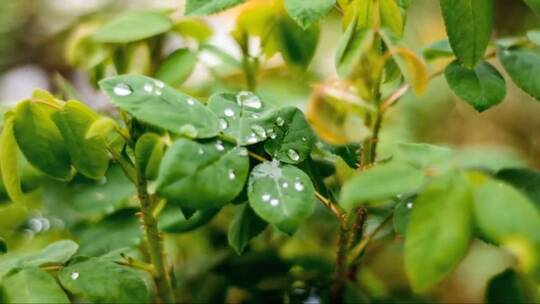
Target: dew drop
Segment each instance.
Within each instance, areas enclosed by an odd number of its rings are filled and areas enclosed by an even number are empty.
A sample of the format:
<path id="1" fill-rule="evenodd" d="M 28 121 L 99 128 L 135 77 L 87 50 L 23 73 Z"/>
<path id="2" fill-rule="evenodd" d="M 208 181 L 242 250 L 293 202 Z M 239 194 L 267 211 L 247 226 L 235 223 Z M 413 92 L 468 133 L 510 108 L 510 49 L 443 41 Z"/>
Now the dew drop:
<path id="1" fill-rule="evenodd" d="M 192 98 L 189 98 L 188 97 L 187 102 L 189 105 L 193 105 L 197 102 Z"/>
<path id="2" fill-rule="evenodd" d="M 222 141 L 218 140 L 215 145 L 215 148 L 219 151 L 223 151 L 225 148 Z"/>
<path id="3" fill-rule="evenodd" d="M 261 198 L 264 202 L 268 202 L 271 198 L 270 194 L 266 193 L 262 195 Z"/>
<path id="4" fill-rule="evenodd" d="M 153 91 L 153 87 L 152 84 L 147 83 L 147 85 L 146 83 L 143 87 L 144 91 L 148 92 L 146 93 L 151 93 Z"/>
<path id="5" fill-rule="evenodd" d="M 288 186 L 289 186 L 287 182 L 283 182 L 282 185 L 283 188 L 288 188 Z"/>
<path id="6" fill-rule="evenodd" d="M 226 130 L 224 129 L 228 128 L 228 123 L 225 119 L 221 118 L 218 120 L 219 124 L 221 130 Z"/>
<path id="7" fill-rule="evenodd" d="M 253 93 L 252 92 L 244 91 L 240 91 L 236 96 L 236 98 L 238 105 L 255 109 L 259 109 L 262 107 L 262 103 L 259 97 Z"/>
<path id="8" fill-rule="evenodd" d="M 413 207 L 413 203 L 412 202 L 408 202 L 406 205 L 407 208 L 410 209 Z"/>
<path id="9" fill-rule="evenodd" d="M 226 108 L 224 111 L 224 115 L 228 117 L 234 117 L 235 115 L 234 109 L 233 111 L 231 108 Z"/>
<path id="10" fill-rule="evenodd" d="M 258 142 L 258 139 L 256 135 L 254 134 L 256 133 L 251 133 L 249 137 L 246 140 L 247 143 L 249 144 L 253 144 Z"/>
<path id="11" fill-rule="evenodd" d="M 179 133 L 186 136 L 190 138 L 194 138 L 197 136 L 198 132 L 196 128 L 191 124 L 185 124 L 180 128 Z"/>
<path id="12" fill-rule="evenodd" d="M 162 95 L 162 91 L 160 90 L 156 90 L 156 92 L 155 92 L 157 96 L 161 96 Z"/>
<path id="13" fill-rule="evenodd" d="M 293 161 L 298 161 L 300 160 L 300 156 L 297 151 L 292 149 L 288 149 L 287 152 L 287 156 Z"/>
<path id="14" fill-rule="evenodd" d="M 229 170 L 228 173 L 228 177 L 230 180 L 234 180 L 236 178 L 236 174 L 234 170 Z"/>
<path id="15" fill-rule="evenodd" d="M 251 128 L 255 135 L 259 137 L 259 138 L 266 139 L 267 135 L 266 131 L 261 126 L 257 125 L 252 125 Z"/>
<path id="16" fill-rule="evenodd" d="M 155 83 L 158 88 L 164 88 L 165 86 L 165 85 L 162 81 L 158 80 L 155 80 Z"/>
<path id="17" fill-rule="evenodd" d="M 269 138 L 271 139 L 275 139 L 277 136 L 273 128 L 270 128 L 266 130 L 266 132 Z"/>
<path id="18" fill-rule="evenodd" d="M 71 279 L 74 280 L 78 279 L 80 274 L 78 273 L 80 272 L 72 272 L 71 275 Z"/>
<path id="19" fill-rule="evenodd" d="M 304 186 L 303 184 L 299 182 L 295 182 L 294 184 L 294 188 L 298 191 L 302 191 L 304 190 Z"/>
<path id="20" fill-rule="evenodd" d="M 279 200 L 277 199 L 271 199 L 270 201 L 270 205 L 272 206 L 276 206 L 279 205 Z"/>
<path id="21" fill-rule="evenodd" d="M 129 85 L 123 83 L 119 83 L 115 85 L 113 89 L 114 94 L 118 96 L 128 96 L 132 94 L 133 92 L 133 91 Z"/>
<path id="22" fill-rule="evenodd" d="M 282 127 L 283 126 L 285 122 L 283 118 L 280 116 L 279 115 L 276 119 L 276 124 L 280 127 Z"/>

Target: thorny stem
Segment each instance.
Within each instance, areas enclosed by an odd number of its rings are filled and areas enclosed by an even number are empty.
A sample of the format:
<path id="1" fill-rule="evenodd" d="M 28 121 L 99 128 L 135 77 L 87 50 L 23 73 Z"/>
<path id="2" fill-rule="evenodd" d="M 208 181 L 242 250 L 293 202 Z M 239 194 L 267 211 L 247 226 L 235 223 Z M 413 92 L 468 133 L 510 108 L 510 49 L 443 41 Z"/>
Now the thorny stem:
<path id="1" fill-rule="evenodd" d="M 371 241 L 380 231 L 392 218 L 393 214 L 393 212 L 391 212 L 371 233 L 364 238 L 355 246 L 350 250 L 349 258 L 349 262 L 352 264 L 355 263 L 358 258 L 363 252 L 367 247 L 367 246 Z"/>
<path id="2" fill-rule="evenodd" d="M 161 302 L 166 303 L 175 303 L 174 295 L 168 271 L 165 262 L 162 238 L 157 226 L 157 221 L 153 214 L 154 202 L 154 198 L 147 193 L 147 182 L 142 173 L 138 169 L 137 176 L 137 182 L 136 186 L 141 210 L 141 220 L 146 239 L 147 248 L 151 263 L 155 269 L 155 274 L 154 278 L 156 285 L 158 296 Z"/>
<path id="3" fill-rule="evenodd" d="M 344 299 L 344 294 L 347 275 L 347 258 L 349 246 L 350 232 L 347 225 L 341 225 L 339 231 L 338 242 L 338 246 L 335 270 L 331 290 L 332 303 L 343 303 Z"/>

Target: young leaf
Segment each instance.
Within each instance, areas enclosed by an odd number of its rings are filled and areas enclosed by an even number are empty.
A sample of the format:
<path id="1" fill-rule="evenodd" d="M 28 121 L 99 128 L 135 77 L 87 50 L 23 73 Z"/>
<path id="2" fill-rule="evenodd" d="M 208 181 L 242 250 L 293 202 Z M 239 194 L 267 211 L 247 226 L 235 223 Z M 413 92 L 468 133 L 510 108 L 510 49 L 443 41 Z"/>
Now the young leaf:
<path id="1" fill-rule="evenodd" d="M 516 85 L 530 95 L 540 101 L 540 51 L 536 50 L 516 49 L 506 49 L 500 48 L 498 52 L 498 56 L 504 68 L 508 73 Z"/>
<path id="2" fill-rule="evenodd" d="M 339 203 L 344 209 L 349 210 L 367 202 L 391 198 L 399 194 L 409 193 L 414 192 L 420 188 L 424 182 L 425 178 L 425 174 L 420 170 L 410 165 L 396 162 L 385 163 L 378 165 L 360 172 L 345 183 L 342 188 Z"/>
<path id="3" fill-rule="evenodd" d="M 461 66 L 459 62 L 455 61 L 447 66 L 445 70 L 445 76 L 448 83 L 453 92 L 459 97 L 466 101 L 478 111 L 481 112 L 495 106 L 503 100 L 506 94 L 506 87 L 504 78 L 492 65 L 484 61 L 476 65 L 474 69 L 469 69 Z"/>
<path id="4" fill-rule="evenodd" d="M 55 178 L 63 180 L 68 180 L 71 176 L 71 168 L 70 157 L 64 140 L 59 130 L 50 117 L 56 110 L 49 106 L 42 103 L 35 103 L 29 100 L 18 103 L 15 109 L 14 120 L 14 132 L 17 143 L 20 149 L 28 161 L 39 170 Z"/>
<path id="5" fill-rule="evenodd" d="M 249 161 L 246 149 L 241 147 L 235 147 L 220 140 L 200 143 L 184 139 L 179 139 L 168 149 L 161 163 L 157 185 L 157 191 L 160 195 L 181 206 L 199 210 L 218 207 L 230 202 L 239 194 L 244 186 L 247 177 L 249 166 Z"/>
<path id="6" fill-rule="evenodd" d="M 187 0 L 186 2 L 185 15 L 211 15 L 230 8 L 240 4 L 246 0 Z"/>
<path id="7" fill-rule="evenodd" d="M 366 53 L 371 47 L 373 43 L 373 31 L 369 29 L 363 29 L 359 30 L 357 29 L 359 21 L 356 19 L 350 23 L 340 38 L 337 46 L 335 63 L 338 73 L 341 78 L 348 78 L 353 72 L 360 62 L 362 55 Z"/>
<path id="8" fill-rule="evenodd" d="M 466 180 L 460 173 L 451 173 L 435 180 L 419 195 L 414 204 L 407 228 L 405 243 L 405 267 L 414 290 L 423 291 L 444 278 L 458 264 L 465 254 L 468 248 L 472 230 L 472 224 L 471 205 L 472 195 Z"/>
<path id="9" fill-rule="evenodd" d="M 257 165 L 251 172 L 248 184 L 248 195 L 249 203 L 257 215 L 266 221 L 274 225 L 282 231 L 289 234 L 293 234 L 304 220 L 311 214 L 314 208 L 314 199 L 315 191 L 310 179 L 304 172 L 294 166 L 288 165 L 280 166 L 276 160 L 272 162 L 267 162 Z"/>
<path id="10" fill-rule="evenodd" d="M 177 21 L 174 26 L 173 30 L 185 38 L 192 38 L 200 43 L 205 41 L 212 36 L 213 32 L 212 28 L 202 19 L 194 17 L 186 17 Z"/>
<path id="11" fill-rule="evenodd" d="M 160 65 L 154 77 L 174 87 L 181 85 L 191 74 L 195 66 L 197 61 L 197 57 L 192 51 L 187 48 L 182 48 L 175 51 L 168 56 Z"/>
<path id="12" fill-rule="evenodd" d="M 448 40 L 444 39 L 445 40 L 440 40 L 432 43 L 424 48 L 422 52 L 425 59 L 429 61 L 441 58 L 453 57 L 454 55 L 450 44 Z"/>
<path id="13" fill-rule="evenodd" d="M 164 144 L 160 136 L 154 133 L 145 133 L 137 140 L 135 148 L 135 153 L 137 166 L 147 179 L 153 180 L 158 176 L 159 166 L 164 153 Z"/>
<path id="14" fill-rule="evenodd" d="M 104 139 L 100 137 L 95 137 L 88 139 L 86 137 L 87 132 L 91 125 L 98 119 L 98 115 L 85 105 L 80 102 L 74 100 L 70 100 L 64 104 L 62 109 L 52 114 L 52 118 L 61 133 L 66 145 L 72 163 L 76 170 L 87 177 L 95 179 L 101 179 L 104 175 L 108 167 L 109 158 Z"/>
<path id="15" fill-rule="evenodd" d="M 2 289 L 6 303 L 70 303 L 69 299 L 52 275 L 36 267 L 26 267 L 10 272 L 0 283 L 0 289 Z"/>
<path id="16" fill-rule="evenodd" d="M 302 162 L 310 155 L 313 145 L 314 139 L 314 135 L 301 110 L 294 107 L 285 107 L 276 111 L 272 116 L 276 117 L 276 123 L 275 127 L 271 128 L 272 132 L 267 134 L 270 139 L 266 141 L 264 147 L 267 153 L 277 160 L 287 163 L 296 164 Z"/>
<path id="17" fill-rule="evenodd" d="M 241 212 L 237 212 L 228 229 L 228 241 L 230 246 L 235 250 L 238 255 L 242 254 L 244 250 L 249 243 L 249 241 L 259 235 L 266 227 L 268 224 L 257 216 L 248 204 L 243 204 Z"/>
<path id="18" fill-rule="evenodd" d="M 53 243 L 49 245 L 37 253 L 26 257 L 21 258 L 19 264 L 22 266 L 42 266 L 50 264 L 62 264 L 67 262 L 77 251 L 79 247 L 74 241 L 70 240 L 62 240 Z"/>
<path id="19" fill-rule="evenodd" d="M 108 117 L 99 117 L 89 126 L 84 138 L 91 139 L 89 138 L 100 137 L 105 138 L 117 128 L 118 124 L 112 119 Z"/>
<path id="20" fill-rule="evenodd" d="M 58 275 L 59 281 L 66 290 L 75 296 L 83 300 L 95 303 L 148 303 L 150 296 L 149 291 L 140 273 L 131 268 L 119 265 L 113 262 L 96 258 L 86 258 L 77 260 L 61 270 Z"/>
<path id="21" fill-rule="evenodd" d="M 122 75 L 103 80 L 99 82 L 100 87 L 109 97 L 113 104 L 126 111 L 138 119 L 144 122 L 169 131 L 192 138 L 208 138 L 217 135 L 218 131 L 218 122 L 216 116 L 200 102 L 189 96 L 179 92 L 160 81 L 147 77 L 139 75 Z"/>
<path id="22" fill-rule="evenodd" d="M 493 19 L 493 0 L 440 0 L 440 3 L 450 43 L 455 54 L 461 64 L 468 68 L 473 68 L 479 60 L 483 58 L 486 49 L 491 35 Z"/>
<path id="23" fill-rule="evenodd" d="M 222 132 L 226 135 L 236 139 L 237 143 L 242 146 L 249 145 L 264 141 L 272 134 L 275 122 L 272 116 L 268 116 L 268 107 L 258 96 L 251 92 L 241 91 L 235 95 L 224 93 L 211 96 L 209 102 L 208 107 L 219 119 L 219 124 Z"/>
<path id="24" fill-rule="evenodd" d="M 318 25 L 314 24 L 304 30 L 291 19 L 285 16 L 281 16 L 277 22 L 276 28 L 277 40 L 279 43 L 279 48 L 283 58 L 289 65 L 306 69 L 314 56 L 319 37 L 319 29 Z"/>
<path id="25" fill-rule="evenodd" d="M 508 269 L 494 277 L 489 281 L 485 292 L 485 302 L 489 304 L 504 303 L 535 303 L 540 301 L 540 297 L 537 286 L 527 278 L 512 269 Z"/>
<path id="26" fill-rule="evenodd" d="M 285 8 L 290 17 L 300 25 L 304 29 L 306 29 L 323 18 L 328 14 L 335 4 L 336 0 L 314 0 L 310 1 L 298 0 L 284 0 Z"/>
<path id="27" fill-rule="evenodd" d="M 166 32 L 172 28 L 172 22 L 169 17 L 162 12 L 161 11 L 130 11 L 120 15 L 95 32 L 93 36 L 94 41 L 101 43 L 127 43 L 146 39 Z"/>
<path id="28" fill-rule="evenodd" d="M 159 230 L 169 233 L 183 233 L 192 231 L 208 223 L 217 215 L 221 208 L 214 208 L 202 210 L 197 210 L 194 214 L 189 217 L 186 216 L 180 208 L 176 206 L 168 207 L 159 218 L 158 226 Z"/>
<path id="29" fill-rule="evenodd" d="M 408 83 L 410 84 L 415 94 L 420 95 L 424 93 L 427 87 L 428 81 L 428 75 L 426 67 L 424 63 L 415 53 L 408 49 L 404 48 L 397 48 L 391 47 L 390 52 L 393 59 L 396 63 L 400 69 Z"/>
<path id="30" fill-rule="evenodd" d="M 24 196 L 21 187 L 21 179 L 19 165 L 19 152 L 13 130 L 14 122 L 14 115 L 12 111 L 5 113 L 4 120 L 4 124 L 1 137 L 0 148 L 0 165 L 2 180 L 5 189 L 11 200 L 17 203 L 24 203 Z"/>
<path id="31" fill-rule="evenodd" d="M 382 25 L 388 29 L 397 37 L 402 37 L 404 28 L 404 20 L 401 9 L 397 2 L 394 0 L 379 0 L 380 10 L 380 16 Z"/>

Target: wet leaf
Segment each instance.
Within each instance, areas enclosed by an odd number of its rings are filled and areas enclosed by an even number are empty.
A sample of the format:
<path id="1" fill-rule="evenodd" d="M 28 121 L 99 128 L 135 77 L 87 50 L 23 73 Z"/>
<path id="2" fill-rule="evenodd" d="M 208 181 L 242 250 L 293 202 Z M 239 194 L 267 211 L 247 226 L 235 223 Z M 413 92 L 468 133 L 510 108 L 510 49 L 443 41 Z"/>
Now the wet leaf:
<path id="1" fill-rule="evenodd" d="M 197 57 L 192 51 L 187 48 L 182 48 L 175 51 L 168 56 L 159 66 L 155 74 L 155 78 L 159 79 L 172 86 L 176 87 L 182 84 L 191 74 L 197 62 Z"/>
<path id="2" fill-rule="evenodd" d="M 234 217 L 229 226 L 228 233 L 228 240 L 229 244 L 239 255 L 243 253 L 250 241 L 257 236 L 267 227 L 267 223 L 257 216 L 248 204 L 244 204 Z"/>
<path id="3" fill-rule="evenodd" d="M 510 76 L 515 84 L 524 91 L 538 100 L 540 100 L 540 51 L 536 49 L 532 50 L 522 49 L 504 49 L 500 48 L 498 52 L 498 56 L 504 68 Z"/>
<path id="4" fill-rule="evenodd" d="M 135 148 L 136 161 L 138 169 L 144 174 L 147 179 L 153 180 L 158 177 L 159 166 L 164 153 L 165 146 L 160 136 L 154 133 L 145 133 L 137 140 Z"/>

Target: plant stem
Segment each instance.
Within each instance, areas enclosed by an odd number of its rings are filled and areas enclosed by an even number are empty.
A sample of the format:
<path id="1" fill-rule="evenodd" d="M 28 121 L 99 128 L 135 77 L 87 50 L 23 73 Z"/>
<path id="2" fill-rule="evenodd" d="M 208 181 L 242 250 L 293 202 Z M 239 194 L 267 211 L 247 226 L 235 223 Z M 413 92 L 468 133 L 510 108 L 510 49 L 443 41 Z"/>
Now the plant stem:
<path id="1" fill-rule="evenodd" d="M 165 263 L 162 239 L 157 226 L 157 221 L 153 214 L 153 197 L 148 194 L 147 189 L 147 182 L 141 172 L 138 172 L 137 177 L 137 184 L 136 184 L 141 211 L 141 217 L 151 264 L 155 267 L 155 280 L 158 296 L 161 302 L 166 303 L 175 303 L 174 295 L 169 275 Z"/>
<path id="2" fill-rule="evenodd" d="M 338 239 L 338 247 L 336 259 L 336 267 L 331 288 L 331 293 L 332 303 L 337 304 L 344 302 L 344 296 L 345 288 L 347 277 L 347 260 L 349 245 L 350 232 L 348 228 L 346 223 L 340 226 L 339 234 Z"/>

